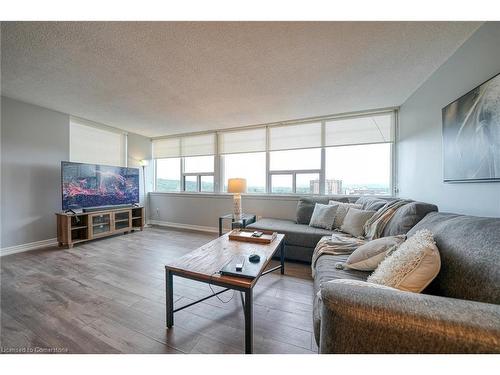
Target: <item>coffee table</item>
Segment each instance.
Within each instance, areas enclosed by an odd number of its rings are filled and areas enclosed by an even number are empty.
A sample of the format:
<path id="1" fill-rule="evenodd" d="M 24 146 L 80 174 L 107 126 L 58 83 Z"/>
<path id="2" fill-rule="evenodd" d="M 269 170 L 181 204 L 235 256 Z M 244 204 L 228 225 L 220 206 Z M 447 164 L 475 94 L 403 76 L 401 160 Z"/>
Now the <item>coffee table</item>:
<path id="1" fill-rule="evenodd" d="M 275 240 L 269 244 L 259 244 L 229 240 L 227 233 L 178 259 L 172 263 L 165 266 L 166 288 L 166 325 L 169 330 L 174 324 L 174 313 L 216 296 L 228 290 L 235 290 L 243 293 L 242 298 L 245 320 L 245 353 L 249 354 L 253 353 L 253 289 L 260 277 L 271 272 L 279 270 L 284 274 L 284 234 L 278 234 Z M 173 296 L 173 276 L 181 277 L 226 288 L 196 301 L 174 309 Z M 256 278 L 250 279 L 241 277 L 225 276 L 220 275 L 219 271 L 236 256 L 247 256 L 253 253 L 258 253 L 266 257 Z M 280 249 L 280 265 L 269 269 L 265 270 L 275 253 Z"/>

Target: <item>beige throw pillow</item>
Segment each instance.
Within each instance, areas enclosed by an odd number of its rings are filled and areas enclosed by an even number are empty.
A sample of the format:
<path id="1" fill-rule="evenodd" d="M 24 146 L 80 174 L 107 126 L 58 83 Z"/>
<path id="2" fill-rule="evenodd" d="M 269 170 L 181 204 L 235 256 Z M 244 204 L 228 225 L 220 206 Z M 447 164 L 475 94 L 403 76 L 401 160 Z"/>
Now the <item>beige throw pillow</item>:
<path id="1" fill-rule="evenodd" d="M 374 215 L 376 211 L 368 211 L 355 208 L 349 208 L 342 225 L 340 230 L 346 233 L 350 234 L 355 237 L 364 237 L 364 226 L 368 219 L 369 219 Z"/>
<path id="2" fill-rule="evenodd" d="M 420 230 L 402 244 L 389 256 L 383 260 L 375 271 L 366 281 L 383 285 L 406 291 L 415 292 L 420 292 L 426 288 L 439 272 L 441 264 L 439 252 L 434 241 L 432 233 L 428 230 Z"/>
<path id="3" fill-rule="evenodd" d="M 367 242 L 356 249 L 348 258 L 344 266 L 348 268 L 364 271 L 374 271 L 382 261 L 402 243 L 404 242 L 406 236 L 402 235 L 395 236 L 384 237 Z"/>
<path id="4" fill-rule="evenodd" d="M 334 222 L 334 226 L 332 226 L 336 229 L 340 229 L 343 223 L 345 217 L 350 207 L 356 208 L 361 210 L 362 206 L 357 204 L 351 203 L 344 203 L 331 200 L 330 199 L 329 204 L 329 205 L 333 205 L 337 206 L 337 209 Z"/>

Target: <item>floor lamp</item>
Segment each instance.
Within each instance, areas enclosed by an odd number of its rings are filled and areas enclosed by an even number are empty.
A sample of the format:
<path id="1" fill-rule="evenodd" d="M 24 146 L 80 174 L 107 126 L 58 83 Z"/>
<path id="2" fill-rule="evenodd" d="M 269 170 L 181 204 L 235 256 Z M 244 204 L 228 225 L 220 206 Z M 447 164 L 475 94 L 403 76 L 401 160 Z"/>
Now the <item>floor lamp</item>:
<path id="1" fill-rule="evenodd" d="M 144 205 L 145 227 L 148 227 L 147 218 L 148 218 L 147 213 L 147 202 L 148 204 L 147 198 L 146 181 L 145 168 L 149 165 L 149 161 L 147 160 L 140 160 L 140 164 L 142 168 L 143 189 L 144 197 Z"/>

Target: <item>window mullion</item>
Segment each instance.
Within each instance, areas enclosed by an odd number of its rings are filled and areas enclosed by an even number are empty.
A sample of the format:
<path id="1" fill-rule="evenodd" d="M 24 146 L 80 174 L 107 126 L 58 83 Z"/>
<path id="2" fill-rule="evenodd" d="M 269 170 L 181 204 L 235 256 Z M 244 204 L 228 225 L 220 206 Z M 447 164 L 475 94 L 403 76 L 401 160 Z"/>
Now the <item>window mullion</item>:
<path id="1" fill-rule="evenodd" d="M 270 165 L 270 150 L 269 152 L 270 135 L 269 126 L 266 126 L 266 180 L 265 184 L 266 184 L 265 188 L 266 194 L 270 194 L 272 190 L 271 184 Z"/>
<path id="2" fill-rule="evenodd" d="M 180 166 L 181 182 L 180 191 L 183 192 L 185 191 L 185 184 L 184 167 L 184 157 L 181 157 L 180 160 Z"/>

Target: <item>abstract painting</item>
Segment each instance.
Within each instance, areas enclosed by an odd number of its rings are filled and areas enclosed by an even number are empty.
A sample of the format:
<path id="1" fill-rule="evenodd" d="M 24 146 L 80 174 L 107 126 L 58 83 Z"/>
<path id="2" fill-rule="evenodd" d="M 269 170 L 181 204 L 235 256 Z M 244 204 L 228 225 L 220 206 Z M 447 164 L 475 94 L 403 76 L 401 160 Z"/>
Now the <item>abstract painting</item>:
<path id="1" fill-rule="evenodd" d="M 444 182 L 486 181 L 500 181 L 500 74 L 499 74 L 469 92 L 442 109 L 443 137 Z"/>

